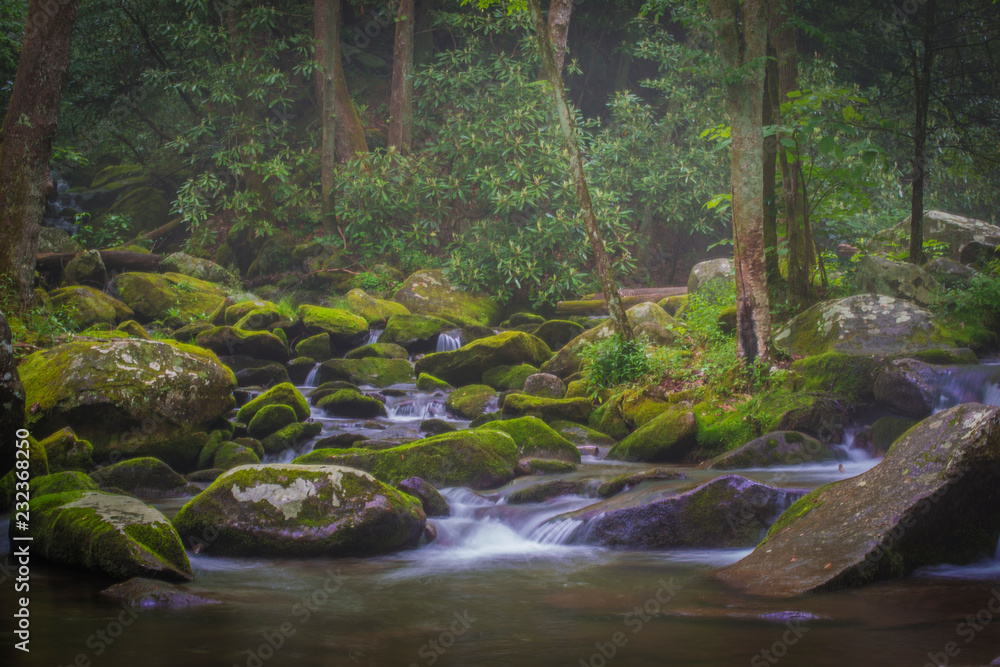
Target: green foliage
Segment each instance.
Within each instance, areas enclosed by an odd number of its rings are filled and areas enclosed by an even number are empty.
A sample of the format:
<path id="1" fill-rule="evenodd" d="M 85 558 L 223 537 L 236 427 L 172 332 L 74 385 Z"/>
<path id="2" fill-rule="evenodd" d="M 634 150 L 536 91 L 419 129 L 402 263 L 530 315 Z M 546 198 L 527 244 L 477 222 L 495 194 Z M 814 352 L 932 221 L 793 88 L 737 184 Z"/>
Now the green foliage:
<path id="1" fill-rule="evenodd" d="M 601 389 L 607 389 L 635 382 L 650 374 L 654 370 L 646 351 L 649 340 L 642 336 L 631 339 L 624 339 L 619 333 L 582 346 L 580 352 L 588 378 L 589 389 L 595 394 Z"/>
<path id="2" fill-rule="evenodd" d="M 399 286 L 398 282 L 385 274 L 368 272 L 360 272 L 355 278 L 354 281 L 355 286 L 369 293 L 385 293 L 395 291 Z"/>
<path id="3" fill-rule="evenodd" d="M 986 269 L 969 280 L 967 285 L 960 287 L 953 287 L 940 292 L 935 308 L 941 313 L 951 316 L 964 326 L 983 327 L 993 332 L 994 336 L 1000 335 L 1000 260 L 993 260 Z"/>
<path id="4" fill-rule="evenodd" d="M 85 247 L 89 249 L 99 249 L 117 246 L 134 237 L 132 216 L 114 213 L 103 216 L 98 223 L 90 222 L 90 213 L 78 213 L 75 221 L 80 225 L 74 238 Z"/>

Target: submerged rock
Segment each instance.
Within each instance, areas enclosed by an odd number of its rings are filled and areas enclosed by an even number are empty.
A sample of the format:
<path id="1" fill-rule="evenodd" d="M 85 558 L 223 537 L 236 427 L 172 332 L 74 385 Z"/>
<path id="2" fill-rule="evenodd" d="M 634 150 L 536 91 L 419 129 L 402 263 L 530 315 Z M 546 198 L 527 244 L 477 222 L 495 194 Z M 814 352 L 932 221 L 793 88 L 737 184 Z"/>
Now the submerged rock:
<path id="1" fill-rule="evenodd" d="M 120 462 L 101 469 L 91 474 L 90 478 L 101 487 L 114 487 L 141 496 L 172 496 L 195 495 L 199 490 L 163 462 L 153 457 L 143 457 Z"/>
<path id="2" fill-rule="evenodd" d="M 754 468 L 800 464 L 810 462 L 832 460 L 838 458 L 836 451 L 814 438 L 796 431 L 776 431 L 753 440 L 712 460 L 706 468 L 728 470 L 742 468 Z"/>
<path id="3" fill-rule="evenodd" d="M 145 609 L 161 608 L 172 609 L 209 604 L 218 604 L 219 601 L 206 598 L 187 592 L 172 584 L 142 577 L 135 577 L 125 582 L 114 585 L 102 591 L 100 595 L 106 599 Z"/>
<path id="4" fill-rule="evenodd" d="M 579 543 L 636 549 L 656 549 L 686 547 L 711 548 L 731 548 L 752 546 L 760 540 L 769 526 L 802 492 L 775 488 L 735 475 L 727 475 L 697 486 L 684 489 L 670 489 L 647 494 L 635 493 L 606 500 L 578 511 L 556 517 L 551 522 L 572 519 L 585 522 L 574 535 L 572 541 Z"/>
<path id="5" fill-rule="evenodd" d="M 1000 484 L 1000 408 L 972 403 L 960 405 L 928 418 L 910 430 L 892 446 L 881 463 L 857 477 L 822 486 L 797 502 L 771 527 L 767 537 L 751 555 L 719 572 L 720 579 L 756 594 L 783 596 L 853 587 L 905 575 L 918 567 L 942 563 L 967 563 L 993 554 L 1000 534 L 1000 507 L 995 496 Z"/>
<path id="6" fill-rule="evenodd" d="M 399 482 L 397 486 L 400 490 L 413 496 L 420 500 L 425 513 L 429 517 L 450 516 L 450 508 L 447 501 L 431 484 L 419 477 L 410 477 Z"/>
<path id="7" fill-rule="evenodd" d="M 655 468 L 635 473 L 626 473 L 615 477 L 599 486 L 597 492 L 599 496 L 607 498 L 629 489 L 645 481 L 682 480 L 689 479 L 685 473 L 667 468 Z"/>
<path id="8" fill-rule="evenodd" d="M 516 446 L 512 438 L 505 433 L 486 431 L 470 431 L 466 430 L 434 436 L 396 447 L 377 451 L 359 448 L 349 449 L 318 449 L 296 459 L 295 463 L 305 464 L 344 465 L 369 471 L 380 480 L 393 484 L 412 476 L 418 476 L 437 486 L 468 486 L 475 489 L 496 488 L 515 478 L 514 468 L 517 464 Z"/>
<path id="9" fill-rule="evenodd" d="M 72 491 L 35 497 L 30 503 L 31 519 L 29 534 L 33 537 L 32 551 L 56 563 L 84 568 L 113 579 L 122 580 L 137 576 L 189 582 L 193 577 L 188 559 L 177 533 L 163 514 L 132 497 L 89 491 Z"/>
<path id="10" fill-rule="evenodd" d="M 174 526 L 189 544 L 199 544 L 204 553 L 240 557 L 254 556 L 291 557 L 373 555 L 415 546 L 423 532 L 426 517 L 417 499 L 387 486 L 361 470 L 329 465 L 316 466 L 273 464 L 238 467 L 219 477 L 201 494 L 183 507 L 174 518 Z"/>

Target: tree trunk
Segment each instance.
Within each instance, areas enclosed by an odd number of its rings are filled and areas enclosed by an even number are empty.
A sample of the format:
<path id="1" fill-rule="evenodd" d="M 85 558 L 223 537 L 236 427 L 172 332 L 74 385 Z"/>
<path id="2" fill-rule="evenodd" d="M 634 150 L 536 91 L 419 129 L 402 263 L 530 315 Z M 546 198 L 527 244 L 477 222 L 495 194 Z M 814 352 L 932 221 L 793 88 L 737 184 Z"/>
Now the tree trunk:
<path id="1" fill-rule="evenodd" d="M 924 33 L 922 41 L 922 54 L 915 46 L 911 46 L 911 61 L 915 98 L 914 103 L 915 109 L 913 139 L 913 174 L 911 198 L 909 261 L 915 264 L 922 264 L 925 258 L 923 248 L 923 200 L 926 171 L 926 151 L 928 116 L 934 49 L 934 19 L 936 7 L 936 0 L 927 0 Z"/>
<path id="2" fill-rule="evenodd" d="M 367 153 L 368 149 L 359 117 L 350 97 L 342 64 L 341 48 L 333 48 L 333 64 L 334 108 L 336 128 L 336 153 L 338 161 L 345 163 L 357 153 Z M 338 43 L 341 29 L 341 0 L 330 0 L 333 4 L 332 34 L 328 38 Z"/>
<path id="3" fill-rule="evenodd" d="M 561 72 L 564 66 L 565 57 L 567 50 L 569 26 L 574 0 L 550 0 L 550 5 L 548 13 L 548 28 L 553 47 L 555 63 L 557 71 Z"/>
<path id="4" fill-rule="evenodd" d="M 778 145 L 774 136 L 764 142 L 763 167 L 763 192 L 764 214 L 763 230 L 765 247 L 765 260 L 768 282 L 773 285 L 779 283 L 781 278 L 778 251 L 776 189 L 776 169 Z M 774 125 L 779 115 L 777 105 L 777 79 L 778 75 L 776 63 L 769 56 L 765 76 L 762 115 L 763 126 Z"/>
<path id="5" fill-rule="evenodd" d="M 548 27 L 541 11 L 539 0 L 527 0 L 536 34 L 536 40 L 542 59 L 544 72 L 551 85 L 557 114 L 569 155 L 571 172 L 581 212 L 584 218 L 586 231 L 595 259 L 595 263 L 611 318 L 617 332 L 625 339 L 633 339 L 633 333 L 625 312 L 610 262 L 605 248 L 585 177 L 582 154 L 579 147 L 575 122 L 568 103 L 560 72 L 557 67 L 553 46 L 548 33 Z"/>
<path id="6" fill-rule="evenodd" d="M 710 4 L 716 24 L 716 37 L 720 53 L 728 70 L 726 87 L 727 107 L 732 130 L 731 163 L 732 201 L 737 297 L 737 354 L 746 362 L 770 358 L 770 320 L 764 251 L 763 222 L 763 140 L 761 122 L 767 31 L 766 0 L 711 0 Z"/>
<path id="7" fill-rule="evenodd" d="M 0 275 L 11 277 L 20 302 L 28 308 L 33 302 L 34 266 L 41 218 L 44 211 L 45 190 L 50 186 L 49 164 L 57 127 L 62 85 L 68 65 L 70 41 L 77 7 L 77 0 L 69 0 L 57 5 L 41 0 L 31 0 L 28 10 L 26 26 L 13 92 L 0 136 L 3 142 L 0 148 Z"/>
<path id="8" fill-rule="evenodd" d="M 409 152 L 412 140 L 413 116 L 413 85 L 412 76 L 414 64 L 414 29 L 415 21 L 414 0 L 401 0 L 397 18 L 393 56 L 393 70 L 389 108 L 390 120 L 388 135 L 388 145 L 395 148 L 400 154 Z"/>
<path id="9" fill-rule="evenodd" d="M 315 57 L 318 67 L 315 71 L 314 78 L 317 102 L 321 110 L 322 128 L 320 163 L 321 211 L 324 231 L 330 235 L 337 231 L 334 203 L 334 189 L 336 121 L 334 105 L 334 54 L 339 52 L 339 35 L 332 29 L 335 24 L 334 7 L 339 0 L 314 0 L 314 41 Z"/>

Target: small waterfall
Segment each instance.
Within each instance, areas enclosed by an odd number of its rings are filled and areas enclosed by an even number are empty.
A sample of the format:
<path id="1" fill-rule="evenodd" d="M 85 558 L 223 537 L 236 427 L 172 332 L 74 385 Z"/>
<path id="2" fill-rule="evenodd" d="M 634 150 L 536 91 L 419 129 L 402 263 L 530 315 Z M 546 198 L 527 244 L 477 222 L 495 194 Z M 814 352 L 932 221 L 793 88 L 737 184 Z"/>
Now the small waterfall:
<path id="1" fill-rule="evenodd" d="M 937 377 L 938 402 L 935 413 L 962 403 L 979 402 L 987 405 L 1000 406 L 1000 364 L 981 364 L 979 365 L 953 366 L 942 370 Z"/>
<path id="2" fill-rule="evenodd" d="M 575 534 L 585 525 L 584 521 L 577 519 L 561 519 L 563 520 L 548 522 L 543 524 L 534 530 L 529 536 L 530 539 L 541 544 L 560 545 L 570 543 Z"/>
<path id="3" fill-rule="evenodd" d="M 373 344 L 377 343 L 379 338 L 385 329 L 381 329 L 374 328 L 369 330 L 369 336 L 366 344 Z"/>
<path id="4" fill-rule="evenodd" d="M 407 420 L 420 420 L 436 418 L 449 418 L 445 405 L 446 396 L 440 392 L 432 394 L 420 393 L 410 394 L 400 397 L 387 397 L 385 404 L 389 419 L 398 421 Z"/>
<path id="5" fill-rule="evenodd" d="M 444 352 L 458 350 L 462 345 L 462 337 L 460 329 L 447 332 L 443 332 L 439 334 L 436 346 L 436 352 Z"/>
<path id="6" fill-rule="evenodd" d="M 318 371 L 321 365 L 321 364 L 317 362 L 306 377 L 304 382 L 304 386 L 309 387 L 317 387 L 317 379 Z"/>

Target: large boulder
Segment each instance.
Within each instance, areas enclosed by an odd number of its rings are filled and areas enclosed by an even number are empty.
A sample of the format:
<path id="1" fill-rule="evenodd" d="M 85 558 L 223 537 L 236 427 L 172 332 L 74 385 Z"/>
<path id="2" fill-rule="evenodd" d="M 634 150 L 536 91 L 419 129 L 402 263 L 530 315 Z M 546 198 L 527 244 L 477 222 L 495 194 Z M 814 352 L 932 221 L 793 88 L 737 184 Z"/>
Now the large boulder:
<path id="1" fill-rule="evenodd" d="M 583 326 L 575 322 L 564 320 L 550 320 L 541 324 L 532 333 L 548 345 L 551 350 L 558 350 L 586 330 Z"/>
<path id="2" fill-rule="evenodd" d="M 490 387 L 486 385 L 467 385 L 450 393 L 445 404 L 447 410 L 459 418 L 472 420 L 489 411 L 495 410 L 498 394 Z"/>
<path id="3" fill-rule="evenodd" d="M 724 258 L 704 261 L 697 264 L 691 269 L 687 283 L 688 293 L 692 294 L 710 289 L 720 289 L 726 286 L 733 284 L 735 272 L 732 260 Z"/>
<path id="4" fill-rule="evenodd" d="M 182 252 L 178 252 L 167 256 L 161 261 L 160 266 L 161 271 L 175 273 L 214 283 L 229 285 L 236 285 L 238 281 L 233 274 L 218 264 L 212 261 L 195 257 Z"/>
<path id="5" fill-rule="evenodd" d="M 697 427 L 695 415 L 689 404 L 682 403 L 672 407 L 643 425 L 611 448 L 608 454 L 608 459 L 628 461 L 655 462 L 670 462 L 675 463 L 684 461 L 697 445 Z"/>
<path id="6" fill-rule="evenodd" d="M 245 331 L 231 326 L 218 326 L 199 333 L 196 338 L 197 345 L 223 356 L 245 356 L 260 360 L 273 361 L 285 363 L 289 357 L 286 344 L 277 336 L 265 331 Z"/>
<path id="7" fill-rule="evenodd" d="M 3 474 L 14 466 L 15 439 L 14 434 L 23 426 L 25 418 L 25 396 L 13 351 L 12 333 L 4 314 L 0 311 L 0 433 L 8 434 L 0 440 L 0 474 Z"/>
<path id="8" fill-rule="evenodd" d="M 200 432 L 234 406 L 235 376 L 211 352 L 188 345 L 129 339 L 94 342 L 72 342 L 34 353 L 25 359 L 18 369 L 26 394 L 25 418 L 36 434 L 47 434 L 71 425 L 77 435 L 93 444 L 95 461 L 106 461 L 110 457 L 156 456 L 176 468 L 184 469 L 193 464 L 203 443 L 191 435 Z"/>
<path id="9" fill-rule="evenodd" d="M 819 303 L 811 307 L 777 330 L 773 339 L 776 346 L 792 355 L 811 356 L 831 351 L 863 355 L 890 355 L 907 354 L 924 350 L 954 348 L 958 346 L 953 336 L 936 321 L 931 312 L 910 302 L 892 297 L 863 294 Z"/>
<path id="10" fill-rule="evenodd" d="M 392 301 L 377 298 L 360 289 L 353 289 L 346 295 L 347 307 L 350 311 L 366 320 L 369 325 L 381 323 L 396 315 L 410 315 L 409 310 L 402 304 Z"/>
<path id="11" fill-rule="evenodd" d="M 425 373 L 444 380 L 456 386 L 464 384 L 481 382 L 484 372 L 496 366 L 513 365 L 527 363 L 537 367 L 551 356 L 551 351 L 541 340 L 527 333 L 516 331 L 511 331 L 476 340 L 454 351 L 429 354 L 416 362 L 415 367 L 417 373 Z"/>
<path id="12" fill-rule="evenodd" d="M 316 306 L 307 304 L 299 306 L 298 315 L 307 331 L 310 335 L 317 335 L 321 333 L 327 333 L 330 337 L 331 346 L 335 348 L 351 348 L 364 335 L 369 331 L 368 322 L 363 318 L 345 310 Z"/>
<path id="13" fill-rule="evenodd" d="M 79 254 L 69 261 L 64 268 L 63 275 L 66 285 L 85 285 L 103 288 L 107 279 L 107 272 L 102 258 L 98 250 L 88 250 Z"/>
<path id="14" fill-rule="evenodd" d="M 71 491 L 34 497 L 30 502 L 32 550 L 46 559 L 60 564 L 84 568 L 109 578 L 123 580 L 138 576 L 178 581 L 193 580 L 190 564 L 177 532 L 163 514 L 132 497 L 89 491 Z"/>
<path id="15" fill-rule="evenodd" d="M 412 352 L 420 352 L 433 351 L 440 333 L 454 328 L 454 325 L 438 317 L 419 315 L 393 315 L 389 319 L 384 330 L 378 339 L 378 343 L 392 343 L 403 347 Z"/>
<path id="16" fill-rule="evenodd" d="M 514 440 L 519 458 L 535 458 L 556 459 L 580 463 L 581 458 L 580 453 L 576 446 L 540 419 L 531 416 L 513 419 L 492 421 L 482 426 L 477 430 L 486 430 L 499 431 L 510 435 Z"/>
<path id="17" fill-rule="evenodd" d="M 623 494 L 576 511 L 556 517 L 550 523 L 570 519 L 583 522 L 571 539 L 576 543 L 635 549 L 698 548 L 736 548 L 752 546 L 759 541 L 773 521 L 793 502 L 802 496 L 802 492 L 771 487 L 737 475 L 727 475 L 693 487 L 667 489 L 653 493 Z"/>
<path id="18" fill-rule="evenodd" d="M 705 467 L 724 470 L 792 465 L 811 462 L 832 460 L 838 458 L 836 451 L 814 438 L 796 431 L 776 431 L 751 441 L 714 459 Z"/>
<path id="19" fill-rule="evenodd" d="M 931 305 L 940 286 L 930 273 L 912 263 L 891 261 L 885 258 L 874 256 L 866 256 L 857 263 L 855 277 L 858 287 L 862 291 L 890 296 L 908 300 L 924 306 Z"/>
<path id="20" fill-rule="evenodd" d="M 226 296 L 225 290 L 213 283 L 176 273 L 159 274 L 130 272 L 120 274 L 114 278 L 112 285 L 122 301 L 133 310 L 137 319 L 141 322 L 149 322 L 155 320 L 164 320 L 175 317 L 183 321 L 206 317 L 214 312 L 224 300 Z"/>
<path id="21" fill-rule="evenodd" d="M 505 417 L 513 418 L 530 416 L 537 417 L 550 422 L 559 420 L 586 423 L 593 409 L 590 400 L 585 398 L 555 399 L 531 396 L 524 394 L 511 394 L 506 396 L 503 405 L 502 412 Z"/>
<path id="22" fill-rule="evenodd" d="M 647 302 L 636 305 L 625 312 L 635 334 L 645 334 L 654 345 L 669 345 L 675 341 L 681 325 L 656 304 Z M 610 318 L 596 327 L 588 330 L 573 339 L 563 347 L 541 367 L 541 371 L 565 378 L 581 370 L 583 362 L 580 352 L 584 345 L 611 337 L 615 333 Z"/>
<path id="23" fill-rule="evenodd" d="M 458 326 L 476 325 L 491 326 L 500 321 L 501 307 L 489 297 L 463 292 L 452 285 L 440 270 L 424 270 L 413 274 L 405 279 L 393 299 L 407 308 L 410 313 L 439 317 Z"/>
<path id="24" fill-rule="evenodd" d="M 506 365 L 493 367 L 482 374 L 482 383 L 500 392 L 514 390 L 520 391 L 524 389 L 527 378 L 538 373 L 538 368 L 529 364 L 520 364 L 518 365 Z"/>
<path id="25" fill-rule="evenodd" d="M 718 573 L 723 580 L 758 594 L 783 596 L 853 587 L 904 575 L 919 567 L 941 563 L 966 563 L 993 556 L 1000 530 L 1000 408 L 972 403 L 956 406 L 924 420 L 897 440 L 880 464 L 859 476 L 821 487 L 792 505 L 771 528 L 766 538 L 751 555 Z"/>
<path id="26" fill-rule="evenodd" d="M 360 359 L 333 359 L 322 364 L 317 373 L 317 380 L 319 384 L 335 381 L 341 381 L 360 386 L 385 387 L 397 384 L 414 383 L 414 366 L 406 359 L 386 359 L 369 357 Z"/>
<path id="27" fill-rule="evenodd" d="M 295 557 L 368 555 L 385 553 L 416 545 L 423 531 L 426 518 L 419 500 L 383 484 L 366 472 L 344 467 L 273 464 L 237 467 L 220 476 L 201 494 L 184 506 L 173 519 L 178 531 L 189 543 L 199 541 L 205 553 L 238 557 L 266 556 Z"/>
<path id="28" fill-rule="evenodd" d="M 924 239 L 936 241 L 945 244 L 948 249 L 948 255 L 951 259 L 960 260 L 962 248 L 972 243 L 976 243 L 991 246 L 1000 246 L 1000 227 L 978 220 L 940 211 L 931 210 L 924 212 L 922 223 Z M 876 235 L 871 246 L 878 251 L 890 251 L 907 247 L 910 231 L 910 215 L 890 229 Z"/>
<path id="29" fill-rule="evenodd" d="M 81 327 L 88 327 L 95 324 L 109 324 L 130 318 L 134 315 L 133 310 L 120 301 L 92 287 L 86 286 L 69 286 L 54 291 L 49 295 L 53 306 L 68 311 L 68 316 L 76 324 Z"/>
<path id="30" fill-rule="evenodd" d="M 336 391 L 323 397 L 316 402 L 316 407 L 324 411 L 327 415 L 354 418 L 364 418 L 387 417 L 387 411 L 383 403 L 377 399 L 365 395 L 356 390 L 344 388 Z"/>
<path id="31" fill-rule="evenodd" d="M 500 486 L 515 478 L 514 468 L 517 464 L 517 448 L 512 438 L 507 434 L 494 431 L 471 431 L 465 430 L 435 436 L 393 448 L 375 451 L 364 449 L 318 449 L 295 460 L 301 464 L 344 465 L 369 471 L 377 478 L 389 484 L 396 484 L 407 477 L 418 476 L 437 486 L 468 486 L 475 489 L 488 489 Z"/>
<path id="32" fill-rule="evenodd" d="M 912 359 L 900 359 L 891 362 L 878 376 L 874 386 L 874 398 L 879 404 L 907 417 L 921 419 L 931 414 L 938 401 L 940 395 L 939 382 L 946 370 Z"/>
<path id="33" fill-rule="evenodd" d="M 159 496 L 175 496 L 194 495 L 198 492 L 198 488 L 188 484 L 186 480 L 166 464 L 154 457 L 140 457 L 111 465 L 94 472 L 89 477 L 102 488 L 112 487 L 144 497 Z"/>

